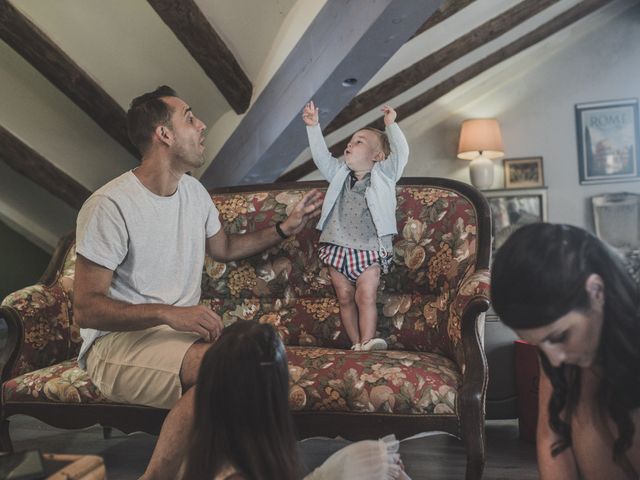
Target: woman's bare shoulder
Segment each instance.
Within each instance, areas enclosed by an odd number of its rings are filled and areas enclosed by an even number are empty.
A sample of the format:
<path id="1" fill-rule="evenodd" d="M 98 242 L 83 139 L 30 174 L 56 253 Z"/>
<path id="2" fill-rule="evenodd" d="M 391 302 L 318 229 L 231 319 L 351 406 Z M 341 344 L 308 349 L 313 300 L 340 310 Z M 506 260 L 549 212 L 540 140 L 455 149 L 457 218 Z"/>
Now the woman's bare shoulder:
<path id="1" fill-rule="evenodd" d="M 215 476 L 213 480 L 247 480 L 242 474 L 238 472 L 232 467 L 227 467 Z"/>

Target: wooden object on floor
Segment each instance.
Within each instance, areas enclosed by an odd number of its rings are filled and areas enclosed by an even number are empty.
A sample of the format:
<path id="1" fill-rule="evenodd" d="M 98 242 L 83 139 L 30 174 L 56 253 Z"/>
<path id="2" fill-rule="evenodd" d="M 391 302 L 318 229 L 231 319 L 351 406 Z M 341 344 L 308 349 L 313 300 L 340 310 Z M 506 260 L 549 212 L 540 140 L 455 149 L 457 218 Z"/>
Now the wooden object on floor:
<path id="1" fill-rule="evenodd" d="M 71 462 L 51 475 L 47 477 L 47 480 L 106 480 L 106 469 L 102 458 L 95 455 L 81 455 L 44 453 L 42 456 L 44 461 L 59 462 Z"/>

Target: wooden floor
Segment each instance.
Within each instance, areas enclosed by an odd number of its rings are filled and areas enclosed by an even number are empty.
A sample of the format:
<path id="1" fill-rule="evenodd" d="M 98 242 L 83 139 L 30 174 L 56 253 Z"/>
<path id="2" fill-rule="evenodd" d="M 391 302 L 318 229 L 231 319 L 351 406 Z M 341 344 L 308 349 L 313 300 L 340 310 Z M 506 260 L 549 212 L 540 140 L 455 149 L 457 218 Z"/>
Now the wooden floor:
<path id="1" fill-rule="evenodd" d="M 156 437 L 141 433 L 126 435 L 114 430 L 111 440 L 102 439 L 102 429 L 98 426 L 76 431 L 55 429 L 29 417 L 16 416 L 11 419 L 11 434 L 16 450 L 39 448 L 42 452 L 96 454 L 105 458 L 109 480 L 121 480 L 137 479 L 143 471 L 155 444 Z M 487 445 L 487 460 L 483 479 L 525 480 L 538 478 L 535 460 L 535 450 L 534 445 L 518 440 L 517 420 L 487 421 L 486 433 Z M 465 463 L 464 448 L 459 440 L 444 434 L 402 442 L 400 450 L 407 472 L 413 480 L 464 479 Z M 349 443 L 343 440 L 329 439 L 307 439 L 300 443 L 305 466 L 311 469 L 323 462 L 330 454 Z"/>

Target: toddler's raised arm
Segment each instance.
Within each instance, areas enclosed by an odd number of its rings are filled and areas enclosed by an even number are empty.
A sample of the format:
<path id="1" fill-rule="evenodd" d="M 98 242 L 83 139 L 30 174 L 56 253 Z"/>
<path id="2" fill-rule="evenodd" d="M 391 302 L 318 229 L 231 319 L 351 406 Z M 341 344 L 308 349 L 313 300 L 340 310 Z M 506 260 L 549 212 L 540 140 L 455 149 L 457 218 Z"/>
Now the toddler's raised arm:
<path id="1" fill-rule="evenodd" d="M 395 122 L 397 115 L 396 111 L 390 106 L 388 105 L 384 105 L 381 110 L 384 112 L 384 120 L 385 126 L 387 126 Z"/>
<path id="2" fill-rule="evenodd" d="M 314 103 L 315 102 L 311 101 L 305 105 L 303 109 L 303 114 L 302 116 L 303 120 L 307 126 L 312 126 L 317 125 L 319 120 L 318 115 L 319 109 L 315 107 Z"/>
<path id="3" fill-rule="evenodd" d="M 304 106 L 302 116 L 303 120 L 307 126 L 307 131 L 308 139 L 313 160 L 318 169 L 327 181 L 331 181 L 338 170 L 340 164 L 339 160 L 333 157 L 327 147 L 320 128 L 318 115 L 319 109 L 315 106 L 312 100 Z"/>
<path id="4" fill-rule="evenodd" d="M 409 146 L 403 133 L 396 122 L 397 113 L 393 108 L 388 105 L 384 105 L 381 110 L 384 112 L 384 122 L 386 126 L 386 132 L 389 140 L 390 150 L 390 154 L 386 160 L 380 163 L 380 167 L 387 176 L 394 178 L 395 181 L 399 180 L 408 161 L 409 151 Z"/>

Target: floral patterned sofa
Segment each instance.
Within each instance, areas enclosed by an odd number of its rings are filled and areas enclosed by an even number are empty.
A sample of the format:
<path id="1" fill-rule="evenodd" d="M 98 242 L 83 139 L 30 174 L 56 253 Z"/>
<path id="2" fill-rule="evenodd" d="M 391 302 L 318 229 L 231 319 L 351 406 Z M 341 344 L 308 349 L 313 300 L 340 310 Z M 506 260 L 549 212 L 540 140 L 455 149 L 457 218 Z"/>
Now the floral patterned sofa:
<path id="1" fill-rule="evenodd" d="M 453 180 L 418 178 L 402 180 L 397 188 L 399 233 L 394 242 L 394 266 L 383 279 L 379 293 L 379 333 L 388 341 L 389 351 L 352 352 L 339 318 L 339 307 L 326 270 L 316 258 L 318 235 L 313 221 L 299 234 L 264 253 L 242 261 L 220 264 L 207 257 L 202 284 L 203 302 L 219 313 L 226 325 L 237 321 L 254 320 L 275 325 L 286 344 L 290 370 L 290 404 L 302 438 L 313 435 L 342 436 L 350 439 L 373 438 L 390 433 L 403 437 L 430 430 L 446 431 L 463 439 L 468 453 L 467 478 L 481 478 L 484 461 L 484 413 L 488 369 L 482 345 L 483 313 L 489 306 L 488 292 L 491 233 L 489 208 L 484 198 L 476 189 Z M 0 442 L 4 451 L 11 448 L 7 419 L 16 414 L 28 414 L 59 428 L 81 428 L 98 423 L 127 432 L 136 431 L 158 432 L 166 410 L 108 402 L 75 361 L 81 342 L 78 329 L 73 322 L 74 237 L 64 237 L 40 283 L 10 294 L 2 303 L 0 314 L 8 324 L 9 338 L 0 358 L 3 363 Z M 306 189 L 327 187 L 322 181 L 221 189 L 211 193 L 228 232 L 247 232 L 281 221 Z"/>

